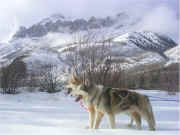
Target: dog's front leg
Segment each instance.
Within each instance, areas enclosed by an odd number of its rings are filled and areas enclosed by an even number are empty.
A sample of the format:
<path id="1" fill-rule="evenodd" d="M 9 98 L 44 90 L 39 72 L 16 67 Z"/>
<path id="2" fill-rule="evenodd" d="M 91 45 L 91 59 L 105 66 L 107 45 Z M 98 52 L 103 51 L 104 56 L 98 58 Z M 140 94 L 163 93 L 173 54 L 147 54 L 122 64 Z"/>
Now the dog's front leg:
<path id="1" fill-rule="evenodd" d="M 100 112 L 96 112 L 96 120 L 95 127 L 93 128 L 98 129 L 103 116 L 104 116 L 104 114 Z"/>
<path id="2" fill-rule="evenodd" d="M 95 110 L 93 106 L 89 106 L 88 108 L 89 114 L 89 120 L 90 124 L 91 125 L 88 127 L 92 129 L 94 125 L 95 115 Z"/>
<path id="3" fill-rule="evenodd" d="M 115 128 L 115 117 L 113 113 L 107 113 L 107 118 L 108 116 L 110 126 L 112 129 Z"/>

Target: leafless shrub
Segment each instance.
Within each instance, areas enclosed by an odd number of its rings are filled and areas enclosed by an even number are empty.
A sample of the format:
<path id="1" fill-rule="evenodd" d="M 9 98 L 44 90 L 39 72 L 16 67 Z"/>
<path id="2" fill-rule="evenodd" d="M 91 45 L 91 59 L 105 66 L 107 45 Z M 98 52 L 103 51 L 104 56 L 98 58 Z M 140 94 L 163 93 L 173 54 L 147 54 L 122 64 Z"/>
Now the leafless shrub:
<path id="1" fill-rule="evenodd" d="M 45 91 L 49 92 L 47 93 L 52 93 L 60 91 L 58 88 L 59 85 L 58 74 L 57 66 L 50 64 L 43 66 L 41 71 L 40 73 L 39 80 L 40 90 Z"/>

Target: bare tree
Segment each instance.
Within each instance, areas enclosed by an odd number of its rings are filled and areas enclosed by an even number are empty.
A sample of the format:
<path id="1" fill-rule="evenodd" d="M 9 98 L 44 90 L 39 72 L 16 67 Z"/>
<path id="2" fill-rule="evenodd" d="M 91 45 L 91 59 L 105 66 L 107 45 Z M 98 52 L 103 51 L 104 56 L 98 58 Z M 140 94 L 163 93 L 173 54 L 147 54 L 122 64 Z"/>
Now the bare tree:
<path id="1" fill-rule="evenodd" d="M 21 84 L 22 86 L 21 81 L 26 77 L 27 73 L 27 71 L 26 64 L 21 60 L 25 57 L 23 56 L 19 57 L 18 57 L 10 64 L 8 66 L 2 67 L 1 72 L 1 79 L 0 83 L 3 90 L 3 93 L 14 94 L 16 93 L 16 90 Z"/>
<path id="2" fill-rule="evenodd" d="M 66 60 L 65 60 L 71 69 L 73 74 L 74 74 L 79 77 L 83 82 L 85 78 L 89 80 L 90 82 L 98 84 L 102 84 L 108 87 L 109 85 L 109 87 L 113 85 L 117 86 L 118 85 L 113 82 L 118 82 L 121 86 L 119 87 L 123 87 L 122 82 L 123 79 L 120 77 L 124 77 L 122 74 L 122 69 L 120 68 L 120 64 L 116 64 L 112 63 L 111 53 L 111 42 L 108 40 L 106 40 L 102 37 L 98 37 L 96 34 L 88 32 L 84 35 L 79 35 L 79 41 L 77 37 L 76 38 L 76 43 L 80 43 L 72 50 L 68 50 L 68 52 L 66 56 Z"/>

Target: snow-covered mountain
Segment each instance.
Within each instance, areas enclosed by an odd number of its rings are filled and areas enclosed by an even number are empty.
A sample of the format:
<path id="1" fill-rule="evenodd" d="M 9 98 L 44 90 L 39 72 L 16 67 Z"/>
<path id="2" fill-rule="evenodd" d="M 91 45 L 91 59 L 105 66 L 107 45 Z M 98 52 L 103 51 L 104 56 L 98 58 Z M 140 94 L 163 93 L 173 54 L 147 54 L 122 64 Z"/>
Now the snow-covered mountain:
<path id="1" fill-rule="evenodd" d="M 162 34 L 149 31 L 137 31 L 136 27 L 141 20 L 140 18 L 133 19 L 124 13 L 119 13 L 118 15 L 101 18 L 92 17 L 88 19 L 75 19 L 67 18 L 60 14 L 56 14 L 44 19 L 28 28 L 22 27 L 17 31 L 10 42 L 5 44 L 3 43 L 0 44 L 0 63 L 6 63 L 21 55 L 26 55 L 30 56 L 24 60 L 29 64 L 36 63 L 35 65 L 39 66 L 45 63 L 52 63 L 60 65 L 66 66 L 63 59 L 68 48 L 75 48 L 79 45 L 75 38 L 80 35 L 84 35 L 90 31 L 95 33 L 98 42 L 110 41 L 111 43 L 110 55 L 112 56 L 114 62 L 119 62 L 123 60 L 122 66 L 125 69 L 132 69 L 135 67 L 140 67 L 152 65 L 159 63 L 163 64 L 167 62 L 169 54 L 165 54 L 164 52 L 171 48 L 175 47 L 176 43 L 171 39 L 169 37 Z"/>

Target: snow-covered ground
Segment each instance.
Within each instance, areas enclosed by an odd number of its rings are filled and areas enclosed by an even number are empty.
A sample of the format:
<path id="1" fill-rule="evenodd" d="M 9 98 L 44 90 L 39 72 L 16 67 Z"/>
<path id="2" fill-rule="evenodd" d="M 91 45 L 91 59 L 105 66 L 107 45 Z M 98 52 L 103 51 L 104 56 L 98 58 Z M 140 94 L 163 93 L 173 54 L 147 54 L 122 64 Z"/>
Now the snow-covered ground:
<path id="1" fill-rule="evenodd" d="M 149 131 L 147 125 L 145 121 L 143 121 L 143 130 L 137 130 L 134 125 L 133 129 L 128 127 L 129 118 L 125 115 L 120 115 L 116 116 L 117 129 L 110 129 L 108 125 L 108 121 L 104 118 L 98 130 L 91 130 L 85 129 L 88 123 L 88 113 L 81 107 L 80 107 L 79 103 L 75 103 L 71 97 L 66 97 L 63 93 L 47 94 L 49 93 L 35 92 L 31 93 L 27 92 L 23 92 L 19 94 L 15 95 L 4 95 L 0 94 L 0 135 L 63 135 L 124 135 L 178 135 L 180 132 L 179 111 L 180 113 L 179 103 L 175 101 L 178 100 L 179 94 L 172 96 L 168 96 L 166 92 L 152 91 L 144 92 L 146 91 L 141 91 L 141 93 L 145 93 L 146 95 L 153 96 L 153 98 L 150 98 L 152 103 L 156 121 L 157 127 L 157 131 Z M 170 99 L 170 101 L 167 101 L 163 99 Z M 161 97 L 162 99 L 156 98 L 157 97 Z M 162 100 L 164 101 L 158 101 Z"/>

